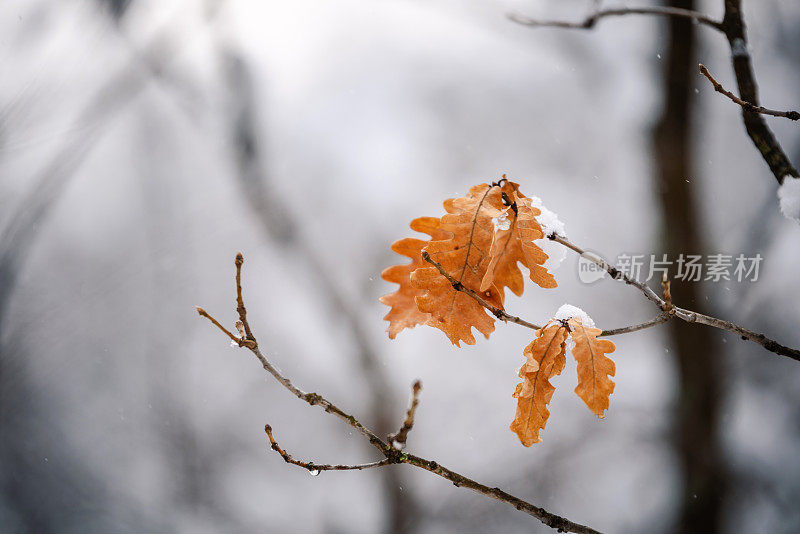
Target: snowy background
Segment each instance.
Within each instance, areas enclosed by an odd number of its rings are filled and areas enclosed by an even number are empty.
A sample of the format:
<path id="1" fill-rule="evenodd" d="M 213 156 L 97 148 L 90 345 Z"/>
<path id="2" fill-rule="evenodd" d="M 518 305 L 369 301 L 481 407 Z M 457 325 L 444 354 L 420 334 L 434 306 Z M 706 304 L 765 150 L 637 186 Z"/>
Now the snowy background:
<path id="1" fill-rule="evenodd" d="M 505 173 L 559 214 L 574 242 L 613 258 L 622 253 L 659 254 L 657 203 L 653 187 L 649 132 L 660 103 L 661 21 L 644 17 L 605 21 L 591 32 L 532 30 L 506 20 L 507 12 L 579 20 L 590 2 L 542 0 L 489 2 L 441 0 L 166 1 L 4 0 L 0 9 L 0 231 L 3 262 L 0 283 L 0 532 L 399 532 L 386 512 L 399 500 L 406 502 L 410 532 L 550 532 L 533 518 L 410 467 L 311 476 L 268 450 L 262 428 L 267 421 L 290 454 L 322 464 L 376 460 L 375 452 L 338 421 L 292 397 L 267 375 L 247 351 L 236 349 L 193 310 L 199 304 L 230 326 L 234 320 L 233 256 L 243 250 L 245 293 L 252 325 L 264 351 L 301 388 L 322 393 L 369 424 L 384 409 L 399 426 L 413 379 L 423 380 L 422 400 L 408 450 L 582 523 L 610 532 L 669 532 L 675 521 L 679 480 L 670 427 L 676 391 L 674 364 L 664 328 L 616 337 L 617 384 L 606 420 L 597 420 L 574 394 L 574 366 L 559 377 L 543 442 L 527 450 L 507 428 L 516 407 L 511 397 L 530 331 L 499 322 L 491 340 L 457 350 L 438 330 L 418 327 L 389 342 L 378 297 L 395 289 L 380 278 L 381 269 L 398 261 L 389 244 L 410 234 L 411 218 L 442 213 L 441 201 Z M 799 226 L 779 216 L 775 182 L 743 131 L 739 110 L 698 76 L 694 98 L 699 109 L 697 175 L 688 177 L 702 209 L 703 231 L 714 252 L 763 254 L 758 283 L 729 282 L 707 287 L 717 313 L 795 347 L 800 345 L 797 271 Z M 736 481 L 725 520 L 730 532 L 796 532 L 800 527 L 800 398 L 798 365 L 729 334 L 715 333 L 725 344 L 724 459 Z M 764 105 L 796 109 L 800 83 L 800 5 L 774 0 L 745 3 Z M 560 288 L 508 299 L 509 311 L 541 323 L 566 301 L 585 309 L 601 327 L 612 328 L 650 319 L 655 309 L 635 290 L 607 280 L 588 286 L 578 281 L 576 256 L 569 255 L 556 274 Z M 724 37 L 702 30 L 699 56 L 729 88 L 732 80 Z M 769 120 L 795 163 L 800 159 L 800 134 L 794 122 Z M 354 323 L 374 352 L 375 369 L 363 364 Z M 707 12 L 720 15 L 720 2 L 704 2 Z M 356 312 L 348 321 L 333 300 Z"/>

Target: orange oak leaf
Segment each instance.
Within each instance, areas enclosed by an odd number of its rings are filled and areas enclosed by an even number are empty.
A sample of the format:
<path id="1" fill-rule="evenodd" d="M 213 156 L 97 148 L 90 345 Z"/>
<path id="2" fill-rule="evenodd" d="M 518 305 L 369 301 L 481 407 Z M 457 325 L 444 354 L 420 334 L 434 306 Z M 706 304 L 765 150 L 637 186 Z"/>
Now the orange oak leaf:
<path id="1" fill-rule="evenodd" d="M 530 270 L 530 279 L 539 286 L 545 288 L 553 288 L 557 286 L 555 278 L 542 266 L 549 256 L 533 241 L 545 237 L 541 228 L 535 217 L 541 214 L 539 209 L 531 205 L 531 200 L 518 191 L 518 185 L 512 182 L 506 182 L 502 187 L 507 199 L 514 202 L 493 219 L 495 229 L 489 254 L 490 260 L 480 286 L 480 290 L 485 292 L 493 283 L 500 289 L 507 287 L 518 296 L 522 295 L 524 284 L 523 278 L 517 263 L 521 263 Z"/>
<path id="2" fill-rule="evenodd" d="M 467 196 L 444 201 L 444 207 L 447 213 L 440 219 L 440 229 L 449 232 L 447 239 L 432 240 L 424 249 L 445 271 L 466 288 L 478 291 L 489 261 L 488 255 L 494 231 L 492 219 L 498 212 L 496 206 L 502 206 L 500 187 L 483 184 L 471 188 Z M 417 268 L 411 275 L 412 283 L 423 292 L 415 297 L 419 310 L 430 315 L 427 324 L 442 330 L 455 345 L 459 346 L 461 341 L 471 345 L 475 343 L 472 327 L 487 336 L 494 331 L 494 318 L 482 305 L 465 293 L 455 290 L 448 280 L 433 266 Z M 485 300 L 498 308 L 503 309 L 503 291 L 492 285 L 480 293 Z"/>
<path id="3" fill-rule="evenodd" d="M 513 396 L 517 399 L 516 415 L 509 428 L 517 435 L 524 446 L 528 447 L 540 441 L 539 433 L 545 426 L 550 413 L 547 407 L 555 390 L 554 386 L 550 383 L 550 379 L 562 372 L 566 364 L 565 343 L 568 329 L 559 322 L 554 322 L 536 332 L 536 338 L 523 350 L 527 360 L 520 370 L 519 375 L 524 381 L 517 385 Z"/>
<path id="4" fill-rule="evenodd" d="M 414 298 L 424 292 L 413 285 L 410 277 L 412 272 L 421 267 L 430 265 L 421 258 L 421 251 L 430 241 L 413 238 L 406 238 L 396 241 L 391 247 L 393 251 L 411 259 L 411 263 L 388 267 L 380 274 L 385 281 L 396 283 L 400 286 L 396 292 L 381 297 L 379 301 L 391 307 L 384 319 L 390 322 L 387 332 L 390 338 L 394 339 L 399 332 L 406 328 L 412 328 L 419 324 L 424 324 L 430 319 L 430 314 L 420 311 Z M 415 231 L 427 234 L 433 239 L 439 240 L 447 238 L 449 234 L 440 229 L 440 219 L 433 217 L 422 217 L 413 220 L 409 226 Z"/>
<path id="5" fill-rule="evenodd" d="M 572 353 L 577 363 L 578 384 L 574 391 L 599 418 L 603 418 L 606 410 L 609 406 L 609 398 L 616 386 L 610 377 L 615 376 L 615 363 L 605 355 L 612 352 L 616 349 L 614 343 L 605 339 L 596 339 L 602 330 L 584 325 L 579 317 L 572 317 L 568 322 L 570 329 L 570 335 L 575 344 Z"/>

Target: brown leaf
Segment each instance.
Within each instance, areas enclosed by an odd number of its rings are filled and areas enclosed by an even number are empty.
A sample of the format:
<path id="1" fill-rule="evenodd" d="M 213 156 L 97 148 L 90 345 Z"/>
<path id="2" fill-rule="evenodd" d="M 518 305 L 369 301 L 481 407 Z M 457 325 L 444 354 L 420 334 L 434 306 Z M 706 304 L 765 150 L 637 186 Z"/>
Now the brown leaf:
<path id="1" fill-rule="evenodd" d="M 447 239 L 432 240 L 424 249 L 456 280 L 469 289 L 478 291 L 489 261 L 488 255 L 494 231 L 491 218 L 499 213 L 496 206 L 502 206 L 500 187 L 483 184 L 471 188 L 467 196 L 445 201 L 444 206 L 447 213 L 441 218 L 440 229 L 449 232 Z M 476 343 L 471 330 L 475 328 L 487 337 L 494 329 L 494 318 L 474 299 L 462 292 L 456 291 L 434 266 L 417 268 L 411 275 L 412 283 L 423 292 L 415 297 L 419 310 L 430 315 L 427 324 L 442 330 L 454 344 L 459 345 L 462 340 L 468 344 Z M 481 292 L 484 299 L 498 308 L 503 308 L 503 291 L 492 285 Z"/>
<path id="2" fill-rule="evenodd" d="M 615 344 L 609 340 L 596 338 L 603 331 L 595 328 L 584 326 L 579 317 L 573 317 L 568 322 L 571 330 L 570 335 L 575 344 L 572 353 L 577 362 L 578 385 L 574 390 L 590 409 L 594 413 L 600 418 L 604 417 L 605 410 L 609 408 L 609 398 L 614 389 L 615 385 L 611 378 L 615 373 L 615 363 L 604 354 L 614 352 Z"/>
<path id="3" fill-rule="evenodd" d="M 516 433 L 524 446 L 529 447 L 533 444 L 541 441 L 539 431 L 544 428 L 550 414 L 547 407 L 556 388 L 550 382 L 551 378 L 560 374 L 565 366 L 565 342 L 567 335 L 567 328 L 560 323 L 554 322 L 536 332 L 536 339 L 523 350 L 527 360 L 520 370 L 519 375 L 524 381 L 517 385 L 514 396 L 518 400 L 515 418 L 509 428 Z"/>
<path id="4" fill-rule="evenodd" d="M 501 290 L 507 287 L 518 296 L 522 294 L 524 286 L 523 278 L 517 263 L 521 263 L 530 270 L 530 279 L 539 286 L 545 288 L 553 288 L 557 286 L 556 279 L 542 266 L 549 256 L 533 241 L 544 237 L 541 227 L 535 218 L 541 211 L 531 205 L 531 200 L 518 191 L 518 185 L 512 182 L 506 182 L 503 187 L 508 199 L 514 202 L 516 211 L 508 207 L 499 214 L 490 249 L 490 261 L 481 282 L 480 290 L 485 291 L 493 284 Z"/>
<path id="5" fill-rule="evenodd" d="M 417 325 L 426 323 L 430 317 L 430 313 L 420 312 L 414 298 L 424 292 L 412 284 L 410 277 L 411 273 L 420 267 L 430 265 L 421 258 L 421 251 L 430 241 L 413 238 L 406 238 L 396 241 L 391 247 L 393 251 L 412 259 L 411 263 L 389 267 L 383 271 L 381 275 L 384 280 L 400 284 L 397 291 L 380 298 L 380 302 L 392 307 L 384 318 L 390 323 L 387 329 L 390 338 L 394 339 L 399 332 L 406 328 L 412 328 Z M 413 230 L 428 234 L 433 239 L 441 240 L 447 238 L 449 234 L 440 229 L 440 219 L 433 217 L 422 217 L 413 220 L 410 225 Z"/>

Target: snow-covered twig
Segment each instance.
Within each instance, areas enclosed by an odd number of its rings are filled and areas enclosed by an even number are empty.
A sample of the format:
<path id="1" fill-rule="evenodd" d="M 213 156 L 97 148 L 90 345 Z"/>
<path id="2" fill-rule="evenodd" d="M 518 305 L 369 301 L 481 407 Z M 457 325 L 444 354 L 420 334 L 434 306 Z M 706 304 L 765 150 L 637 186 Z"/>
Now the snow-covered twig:
<path id="1" fill-rule="evenodd" d="M 458 487 L 470 489 L 489 498 L 511 505 L 516 509 L 538 519 L 544 524 L 561 532 L 572 532 L 578 534 L 600 534 L 596 530 L 584 525 L 578 524 L 510 494 L 496 487 L 489 487 L 441 465 L 435 461 L 399 451 L 383 440 L 353 416 L 345 412 L 323 396 L 316 393 L 307 393 L 293 384 L 289 378 L 280 373 L 277 369 L 262 353 L 248 323 L 241 293 L 241 268 L 244 260 L 240 252 L 236 258 L 237 300 L 237 311 L 243 328 L 252 338 L 242 340 L 233 335 L 208 313 L 198 307 L 198 313 L 209 320 L 229 337 L 237 341 L 239 345 L 248 349 L 255 355 L 264 369 L 292 394 L 312 406 L 319 406 L 355 429 L 384 456 L 385 460 L 375 462 L 376 465 L 364 464 L 373 467 L 381 467 L 392 464 L 407 464 L 430 472 L 448 480 Z M 300 462 L 305 469 L 312 464 Z"/>

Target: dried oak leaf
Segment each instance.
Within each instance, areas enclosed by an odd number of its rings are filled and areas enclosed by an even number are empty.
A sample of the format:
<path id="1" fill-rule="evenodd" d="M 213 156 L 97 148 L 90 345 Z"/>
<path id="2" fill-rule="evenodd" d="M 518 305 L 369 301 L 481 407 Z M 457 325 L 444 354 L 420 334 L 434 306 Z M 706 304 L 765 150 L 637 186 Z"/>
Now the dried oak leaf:
<path id="1" fill-rule="evenodd" d="M 499 214 L 498 207 L 502 205 L 500 187 L 483 184 L 471 188 L 467 196 L 444 201 L 444 207 L 447 213 L 440 219 L 440 229 L 449 232 L 447 239 L 432 240 L 424 249 L 445 271 L 466 288 L 478 291 L 490 259 L 488 254 L 494 233 L 493 217 Z M 447 279 L 433 266 L 419 268 L 411 273 L 412 284 L 422 292 L 415 297 L 419 311 L 430 315 L 426 324 L 441 329 L 455 345 L 459 346 L 460 341 L 474 345 L 475 339 L 471 331 L 473 327 L 488 337 L 494 330 L 494 318 L 474 299 L 463 292 L 455 290 Z M 492 285 L 480 293 L 484 299 L 497 308 L 503 309 L 503 291 Z"/>
<path id="2" fill-rule="evenodd" d="M 603 418 L 605 413 L 609 406 L 609 398 L 616 384 L 609 378 L 615 375 L 615 363 L 605 355 L 615 350 L 615 344 L 609 340 L 596 338 L 603 330 L 583 325 L 581 319 L 573 316 L 568 322 L 570 329 L 570 335 L 575 344 L 572 349 L 572 353 L 577 363 L 578 386 L 574 389 L 576 393 L 599 418 Z"/>
<path id="3" fill-rule="evenodd" d="M 385 269 L 381 275 L 383 279 L 389 282 L 398 283 L 400 287 L 396 292 L 381 297 L 379 301 L 391 307 L 384 319 L 389 321 L 388 333 L 390 338 L 394 339 L 399 332 L 406 328 L 412 328 L 419 324 L 424 324 L 430 319 L 430 314 L 420 311 L 415 301 L 415 297 L 422 294 L 424 290 L 419 289 L 412 284 L 410 276 L 413 271 L 429 264 L 422 259 L 421 251 L 430 241 L 413 238 L 407 238 L 396 241 L 391 247 L 393 251 L 411 259 L 411 263 L 392 266 Z M 440 219 L 433 217 L 422 217 L 413 220 L 410 225 L 413 230 L 427 234 L 433 239 L 439 240 L 448 238 L 449 233 L 440 229 Z"/>
<path id="4" fill-rule="evenodd" d="M 542 288 L 553 288 L 557 286 L 555 278 L 542 266 L 549 256 L 533 241 L 544 237 L 541 227 L 535 217 L 541 214 L 539 209 L 531 205 L 531 200 L 518 191 L 518 185 L 512 182 L 506 182 L 503 187 L 506 198 L 513 202 L 513 207 L 507 207 L 493 219 L 495 228 L 489 254 L 490 260 L 480 286 L 480 290 L 484 291 L 494 284 L 500 289 L 507 287 L 518 296 L 523 295 L 524 281 L 517 263 L 521 263 L 530 270 L 530 279 Z"/>
<path id="5" fill-rule="evenodd" d="M 528 361 L 520 368 L 519 375 L 524 381 L 517 385 L 513 396 L 517 399 L 516 415 L 509 428 L 517 435 L 524 446 L 528 447 L 540 441 L 539 432 L 544 428 L 550 413 L 547 407 L 555 390 L 554 386 L 550 383 L 550 379 L 563 371 L 566 363 L 565 351 L 567 332 L 567 328 L 559 322 L 554 322 L 536 332 L 536 338 L 523 351 Z"/>

